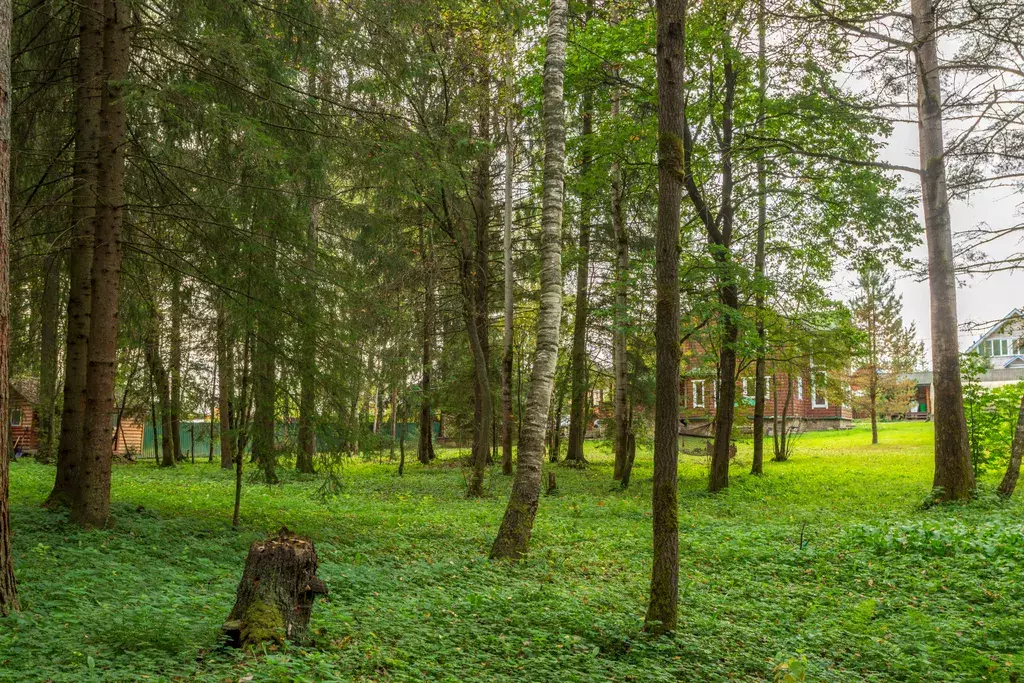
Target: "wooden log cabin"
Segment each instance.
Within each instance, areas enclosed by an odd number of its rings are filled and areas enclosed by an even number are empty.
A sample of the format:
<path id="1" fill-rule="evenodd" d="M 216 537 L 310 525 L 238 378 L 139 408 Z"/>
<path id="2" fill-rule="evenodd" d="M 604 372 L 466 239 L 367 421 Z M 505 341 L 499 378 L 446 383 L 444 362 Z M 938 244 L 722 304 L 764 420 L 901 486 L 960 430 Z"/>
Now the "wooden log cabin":
<path id="1" fill-rule="evenodd" d="M 10 398 L 11 410 L 10 414 L 11 450 L 26 454 L 34 454 L 38 452 L 40 440 L 39 429 L 39 381 L 35 378 L 12 379 L 10 386 Z M 113 448 L 114 455 L 121 457 L 137 457 L 142 451 L 144 432 L 144 421 L 125 414 L 117 424 L 117 415 L 113 415 L 111 419 L 116 433 Z"/>

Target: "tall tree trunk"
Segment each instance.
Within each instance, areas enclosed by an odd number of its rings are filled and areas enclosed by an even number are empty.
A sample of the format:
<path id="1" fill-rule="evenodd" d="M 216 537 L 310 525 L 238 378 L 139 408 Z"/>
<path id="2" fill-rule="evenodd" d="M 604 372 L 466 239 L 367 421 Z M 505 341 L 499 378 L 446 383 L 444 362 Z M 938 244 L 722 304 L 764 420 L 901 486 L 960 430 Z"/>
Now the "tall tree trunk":
<path id="1" fill-rule="evenodd" d="M 678 519 L 677 498 L 680 353 L 679 335 L 680 313 L 678 276 L 680 216 L 683 181 L 681 171 L 683 167 L 682 151 L 684 103 L 684 61 L 686 0 L 657 0 L 657 62 L 659 138 L 658 151 L 659 181 L 656 245 L 656 360 L 654 469 L 652 487 L 653 511 L 653 561 L 649 604 L 645 619 L 645 629 L 657 633 L 674 632 L 677 622 L 678 584 Z"/>
<path id="2" fill-rule="evenodd" d="M 432 351 L 435 335 L 435 312 L 434 267 L 430 243 L 424 240 L 422 223 L 419 229 L 419 246 L 425 279 L 420 394 L 419 438 L 418 445 L 418 459 L 420 463 L 427 464 L 435 458 L 433 445 L 432 424 L 433 420 L 430 404 L 430 386 L 432 363 Z"/>
<path id="3" fill-rule="evenodd" d="M 1024 457 L 1024 396 L 1022 396 L 1018 419 L 1014 438 L 1012 444 L 1011 457 L 1005 474 L 998 488 L 998 495 L 1009 498 L 1013 494 L 1019 477 L 1021 462 Z"/>
<path id="4" fill-rule="evenodd" d="M 767 227 L 767 178 L 764 148 L 757 151 L 756 169 L 758 192 L 758 204 L 755 264 L 755 312 L 758 341 L 755 365 L 755 398 L 753 422 L 753 454 L 751 474 L 758 475 L 763 474 L 764 446 L 764 432 L 766 393 L 765 379 L 766 365 L 766 336 L 764 316 L 765 306 L 764 278 L 765 274 L 765 247 Z M 759 131 L 764 128 L 767 80 L 765 0 L 759 0 L 757 21 L 758 25 L 758 115 L 756 124 Z"/>
<path id="5" fill-rule="evenodd" d="M 9 452 L 10 426 L 7 417 L 10 413 L 9 386 L 10 316 L 10 207 L 9 200 L 11 184 L 10 167 L 11 118 L 10 105 L 12 101 L 10 72 L 11 58 L 12 2 L 4 0 L 0 4 L 0 417 L 0 445 L 3 449 L 0 453 L 0 616 L 7 616 L 10 612 L 20 609 L 14 572 L 9 513 Z"/>
<path id="6" fill-rule="evenodd" d="M 109 516 L 110 498 L 112 415 L 114 411 L 114 394 L 122 249 L 121 232 L 124 210 L 126 114 L 122 91 L 127 72 L 129 53 L 129 9 L 122 0 L 104 0 L 103 55 L 104 86 L 100 115 L 100 139 L 98 148 L 97 183 L 88 362 L 86 378 L 86 402 L 81 466 L 72 498 L 71 518 L 83 527 L 101 527 Z"/>
<path id="7" fill-rule="evenodd" d="M 217 363 L 220 370 L 218 392 L 218 410 L 220 417 L 221 469 L 230 470 L 234 462 L 235 440 L 238 436 L 235 432 L 235 422 L 233 401 L 234 397 L 234 340 L 229 331 L 224 293 L 217 293 L 216 315 L 217 355 Z"/>
<path id="8" fill-rule="evenodd" d="M 53 249 L 44 260 L 44 283 L 41 306 L 41 337 L 40 352 L 39 419 L 38 423 L 39 445 L 37 459 L 43 462 L 51 462 L 53 457 L 55 398 L 58 368 L 58 328 L 60 317 L 61 253 Z"/>
<path id="9" fill-rule="evenodd" d="M 261 466 L 265 481 L 270 484 L 277 483 L 275 439 L 274 427 L 276 395 L 277 395 L 276 366 L 274 343 L 276 338 L 268 323 L 261 321 L 260 328 L 261 333 L 257 342 L 254 357 L 254 397 L 255 405 L 253 419 L 253 454 L 255 459 Z"/>
<path id="10" fill-rule="evenodd" d="M 709 491 L 716 492 L 728 486 L 730 452 L 735 410 L 736 378 L 736 346 L 738 339 L 739 295 L 731 249 L 734 214 L 732 201 L 733 181 L 732 141 L 733 137 L 733 110 L 736 80 L 732 59 L 731 36 L 726 32 L 722 43 L 724 79 L 720 152 L 722 162 L 721 203 L 716 222 L 708 220 L 705 224 L 709 239 L 709 248 L 719 270 L 716 276 L 720 302 L 723 306 L 722 343 L 718 373 L 719 389 L 716 400 L 715 437 L 709 481 Z M 688 191 L 691 202 L 695 202 L 698 194 Z M 692 169 L 687 177 L 693 182 Z"/>
<path id="11" fill-rule="evenodd" d="M 401 406 L 401 415 L 400 420 L 402 424 L 402 431 L 399 443 L 400 455 L 398 471 L 398 476 L 403 476 L 405 464 L 405 452 L 406 422 L 406 404 L 403 399 Z"/>
<path id="12" fill-rule="evenodd" d="M 975 488 L 964 408 L 959 362 L 958 323 L 951 222 L 946 181 L 942 113 L 942 101 L 934 0 L 911 0 L 912 23 L 916 47 L 913 51 L 917 72 L 919 144 L 931 304 L 932 365 L 934 374 L 935 462 L 933 488 L 941 490 L 941 497 L 949 500 L 970 499 Z"/>
<path id="13" fill-rule="evenodd" d="M 374 420 L 372 430 L 374 434 L 378 434 L 380 427 L 380 415 L 381 411 L 380 392 L 379 385 L 375 385 L 374 390 L 373 404 L 374 412 Z M 374 373 L 379 375 L 379 369 Z M 376 362 L 375 364 L 375 370 L 376 368 Z"/>
<path id="14" fill-rule="evenodd" d="M 611 167 L 611 220 L 616 243 L 615 292 L 612 341 L 613 353 L 615 444 L 613 476 L 615 480 L 623 480 L 624 486 L 628 483 L 623 478 L 629 455 L 629 438 L 628 409 L 629 383 L 627 345 L 628 312 L 627 303 L 630 264 L 629 247 L 629 238 L 626 225 L 624 208 L 625 194 L 621 165 L 616 158 Z M 611 115 L 614 120 L 620 113 L 620 90 L 617 86 L 612 92 Z M 611 23 L 617 23 L 618 19 L 613 5 Z M 613 75 L 618 77 L 619 67 L 613 66 Z"/>
<path id="15" fill-rule="evenodd" d="M 572 368 L 569 437 L 566 461 L 581 464 L 585 462 L 583 448 L 589 416 L 585 414 L 588 384 L 587 327 L 589 311 L 589 282 L 591 221 L 591 206 L 589 198 L 589 189 L 586 185 L 592 163 L 592 154 L 589 140 L 592 135 L 592 96 L 590 90 L 585 90 L 583 97 L 581 180 L 582 184 L 579 235 L 579 250 L 576 274 L 577 281 L 571 363 Z M 592 8 L 592 0 L 587 11 L 588 19 Z"/>
<path id="16" fill-rule="evenodd" d="M 473 472 L 469 492 L 470 496 L 483 496 L 483 482 L 485 469 L 490 457 L 491 422 L 493 418 L 493 402 L 489 373 L 489 317 L 488 313 L 489 249 L 489 229 L 492 210 L 491 203 L 492 186 L 490 169 L 492 155 L 490 149 L 491 128 L 490 87 L 491 81 L 488 52 L 484 50 L 479 78 L 482 95 L 478 109 L 477 134 L 485 150 L 477 161 L 474 176 L 474 196 L 472 201 L 474 218 L 474 247 L 471 255 L 465 255 L 472 264 L 468 269 L 473 292 L 467 292 L 471 301 L 471 320 L 467 323 L 476 329 L 469 337 L 474 360 L 474 421 Z"/>
<path id="17" fill-rule="evenodd" d="M 543 91 L 543 128 L 545 140 L 543 180 L 542 225 L 540 252 L 540 304 L 537 316 L 536 350 L 525 411 L 521 416 L 522 434 L 518 451 L 518 465 L 508 505 L 490 554 L 492 558 L 521 559 L 527 552 L 540 493 L 545 430 L 549 415 L 553 382 L 557 361 L 562 301 L 561 236 L 564 191 L 565 129 L 563 92 L 568 11 L 567 0 L 550 0 Z"/>
<path id="18" fill-rule="evenodd" d="M 390 419 L 391 423 L 390 430 L 392 457 L 393 455 L 394 444 L 397 438 L 398 414 L 398 384 L 393 384 L 390 403 L 391 411 Z"/>
<path id="19" fill-rule="evenodd" d="M 483 495 L 483 484 L 489 453 L 490 424 L 492 417 L 492 404 L 487 361 L 478 318 L 477 307 L 480 301 L 474 301 L 474 291 L 465 291 L 466 321 L 474 367 L 474 425 L 472 455 L 472 473 L 468 493 L 469 497 L 479 497 Z M 463 272 L 463 282 L 469 285 L 466 289 L 473 287 L 474 279 L 472 273 Z M 470 264 L 469 255 L 464 255 L 461 266 L 464 271 L 476 267 Z"/>
<path id="20" fill-rule="evenodd" d="M 214 426 L 215 415 L 217 408 L 217 398 L 216 398 L 218 383 L 218 368 L 215 362 L 213 369 L 213 379 L 211 387 L 210 401 L 209 406 L 210 412 L 208 451 L 208 462 L 213 463 L 215 424 Z"/>
<path id="21" fill-rule="evenodd" d="M 511 104 L 505 116 L 505 139 L 506 149 L 505 164 L 503 252 L 504 296 L 503 345 L 501 388 L 502 425 L 501 430 L 502 454 L 502 473 L 510 476 L 513 472 L 512 439 L 512 392 L 511 387 L 513 364 L 514 285 L 514 276 L 512 259 L 513 187 L 515 152 L 513 136 L 513 114 Z M 510 69 L 506 85 L 511 96 L 512 78 Z"/>
<path id="22" fill-rule="evenodd" d="M 231 415 L 231 425 L 235 434 L 236 440 L 235 450 L 238 458 L 243 458 L 248 445 L 251 425 L 252 386 L 252 353 L 254 342 L 254 334 L 250 323 L 247 328 L 243 346 L 240 387 L 238 409 Z"/>
<path id="23" fill-rule="evenodd" d="M 872 444 L 876 446 L 879 442 L 878 434 L 877 411 L 877 368 L 873 368 L 871 377 L 869 381 L 870 389 L 869 388 L 870 412 L 872 435 Z"/>
<path id="24" fill-rule="evenodd" d="M 69 286 L 66 321 L 65 380 L 63 391 L 63 405 L 55 482 L 46 504 L 52 507 L 69 506 L 81 465 L 86 398 L 86 382 L 91 315 L 92 284 L 91 279 L 94 243 L 94 221 L 97 187 L 97 153 L 99 141 L 100 112 L 103 89 L 103 44 L 104 0 L 83 0 L 79 4 L 79 49 L 75 78 L 75 146 L 73 178 L 71 242 L 68 251 Z"/>
<path id="25" fill-rule="evenodd" d="M 315 408 L 316 354 L 316 325 L 319 315 L 315 277 L 317 268 L 319 203 L 313 203 L 310 208 L 309 245 L 308 265 L 310 281 L 308 288 L 310 299 L 307 303 L 307 329 L 303 331 L 302 368 L 300 383 L 299 420 L 298 433 L 299 448 L 296 464 L 297 470 L 301 473 L 311 474 L 315 471 L 314 458 L 316 451 Z"/>
<path id="26" fill-rule="evenodd" d="M 180 274 L 175 273 L 173 279 L 171 301 L 171 321 L 169 355 L 169 369 L 171 405 L 170 404 L 172 427 L 171 435 L 175 458 L 179 460 L 183 458 L 181 446 L 181 414 L 182 372 L 181 334 L 182 314 L 183 307 Z"/>
<path id="27" fill-rule="evenodd" d="M 709 491 L 715 492 L 728 487 L 730 451 L 735 413 L 736 375 L 736 345 L 738 338 L 738 328 L 734 315 L 739 310 L 738 293 L 735 284 L 730 284 L 723 287 L 720 300 L 726 310 L 723 326 L 722 346 L 719 358 L 718 390 L 715 399 L 715 436 L 709 481 Z"/>
<path id="28" fill-rule="evenodd" d="M 160 467 L 169 467 L 175 465 L 176 461 L 172 438 L 173 422 L 173 415 L 171 407 L 171 394 L 168 373 L 160 357 L 159 350 L 159 317 L 156 312 L 156 307 L 154 303 L 146 336 L 144 352 L 155 390 L 158 405 L 161 424 L 161 448 L 163 456 L 160 462 Z M 154 443 L 156 439 L 156 424 L 154 420 Z"/>

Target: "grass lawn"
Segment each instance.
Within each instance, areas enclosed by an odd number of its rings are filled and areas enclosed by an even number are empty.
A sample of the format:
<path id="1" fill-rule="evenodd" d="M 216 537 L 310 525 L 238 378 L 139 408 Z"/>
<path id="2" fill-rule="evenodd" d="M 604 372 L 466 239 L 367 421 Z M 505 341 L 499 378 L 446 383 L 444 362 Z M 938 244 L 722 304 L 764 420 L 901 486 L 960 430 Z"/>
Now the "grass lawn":
<path id="1" fill-rule="evenodd" d="M 613 488 L 609 452 L 588 443 L 591 465 L 582 472 L 557 466 L 558 494 L 542 498 L 530 559 L 515 566 L 486 560 L 511 482 L 496 470 L 489 478 L 489 498 L 467 501 L 462 471 L 450 461 L 424 468 L 413 460 L 400 480 L 394 466 L 352 461 L 343 467 L 341 493 L 326 501 L 316 498 L 317 480 L 290 475 L 280 487 L 248 486 L 243 499 L 244 532 L 230 530 L 232 475 L 205 463 L 161 471 L 149 463 L 114 468 L 115 528 L 86 534 L 39 506 L 52 482 L 54 469 L 25 460 L 12 464 L 11 507 L 16 568 L 24 611 L 0 623 L 0 680 L 206 680 L 213 681 L 374 680 L 640 681 L 779 680 L 788 671 L 812 681 L 1015 680 L 1024 669 L 1024 529 L 1020 502 L 1002 503 L 986 492 L 972 505 L 923 507 L 931 485 L 931 423 L 882 424 L 880 446 L 871 447 L 869 429 L 800 436 L 790 463 L 767 463 L 764 477 L 749 477 L 750 446 L 741 447 L 729 491 L 713 496 L 704 493 L 707 465 L 703 457 L 680 457 L 680 624 L 675 639 L 650 639 L 640 633 L 650 570 L 650 453 L 639 453 L 630 490 Z M 245 656 L 218 646 L 219 629 L 232 604 L 248 544 L 283 524 L 314 538 L 330 593 L 313 610 L 316 643 Z"/>

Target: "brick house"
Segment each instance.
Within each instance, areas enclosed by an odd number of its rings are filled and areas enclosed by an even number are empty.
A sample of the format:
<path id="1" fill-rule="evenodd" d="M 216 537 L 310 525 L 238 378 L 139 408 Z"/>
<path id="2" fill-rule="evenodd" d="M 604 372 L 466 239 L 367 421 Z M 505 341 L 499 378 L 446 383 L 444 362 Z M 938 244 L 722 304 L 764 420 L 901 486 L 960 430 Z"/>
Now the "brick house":
<path id="1" fill-rule="evenodd" d="M 765 429 L 767 435 L 772 433 L 776 414 L 781 421 L 784 415 L 790 431 L 815 431 L 851 428 L 853 423 L 852 407 L 842 398 L 837 397 L 827 371 L 814 369 L 813 364 L 807 371 L 793 378 L 791 396 L 789 378 L 784 372 L 766 376 Z M 688 342 L 685 346 L 684 358 L 689 364 L 681 381 L 680 432 L 704 436 L 710 433 L 717 410 L 717 380 L 713 369 L 703 368 L 695 364 L 701 353 L 696 343 Z M 749 371 L 741 375 L 737 383 L 736 424 L 741 427 L 752 425 L 755 390 L 755 378 L 752 365 Z"/>

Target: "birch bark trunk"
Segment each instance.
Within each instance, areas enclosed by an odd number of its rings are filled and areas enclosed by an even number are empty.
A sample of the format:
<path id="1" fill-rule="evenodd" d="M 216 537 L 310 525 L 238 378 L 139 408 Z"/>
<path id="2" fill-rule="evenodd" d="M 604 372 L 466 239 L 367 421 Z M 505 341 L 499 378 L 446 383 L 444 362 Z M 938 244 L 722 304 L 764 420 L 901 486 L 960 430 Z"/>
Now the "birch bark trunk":
<path id="1" fill-rule="evenodd" d="M 520 559 L 527 553 L 540 494 L 545 432 L 549 415 L 554 375 L 557 363 L 560 320 L 562 305 L 561 239 L 564 190 L 565 137 L 564 100 L 563 96 L 568 15 L 567 0 L 550 0 L 543 91 L 543 129 L 545 141 L 540 259 L 541 263 L 540 303 L 537 317 L 536 347 L 527 402 L 521 418 L 522 430 L 518 453 L 518 464 L 510 498 L 497 536 L 491 549 L 491 558 Z"/>

